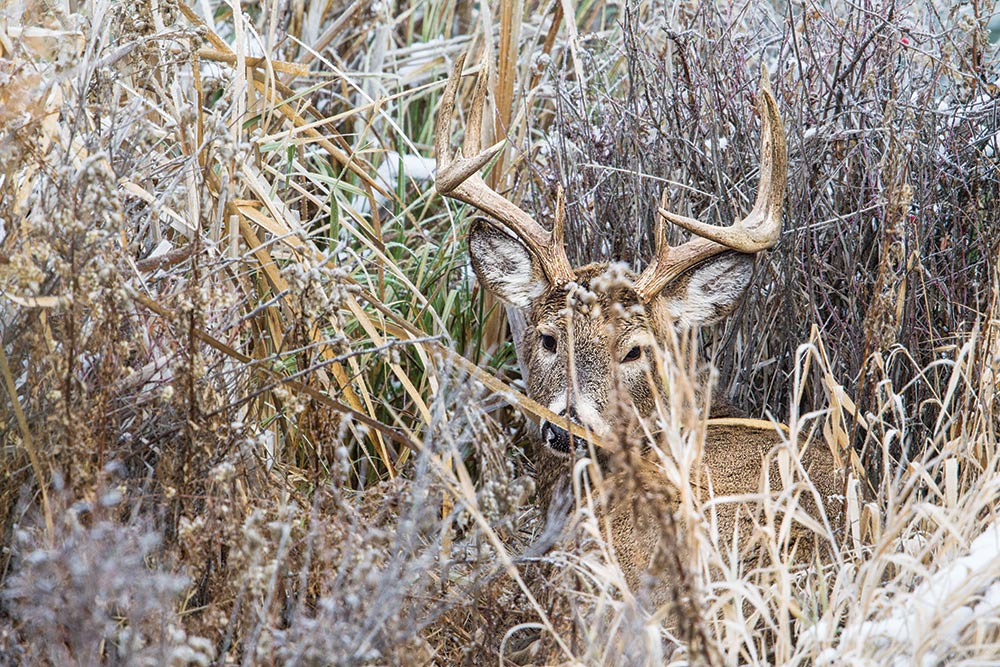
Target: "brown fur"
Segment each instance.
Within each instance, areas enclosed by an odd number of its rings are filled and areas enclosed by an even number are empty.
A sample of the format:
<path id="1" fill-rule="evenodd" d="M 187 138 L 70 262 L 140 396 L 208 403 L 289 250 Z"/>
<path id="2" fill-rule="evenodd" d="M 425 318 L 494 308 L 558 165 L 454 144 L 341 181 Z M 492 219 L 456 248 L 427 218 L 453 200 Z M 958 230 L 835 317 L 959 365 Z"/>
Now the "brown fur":
<path id="1" fill-rule="evenodd" d="M 654 459 L 647 452 L 633 465 L 614 465 L 605 478 L 603 518 L 611 522 L 612 542 L 629 586 L 636 591 L 642 574 L 648 572 L 661 579 L 652 589 L 653 600 L 658 606 L 672 601 L 677 580 L 676 564 L 653 561 L 672 555 L 660 551 L 676 548 L 677 534 L 671 535 L 673 514 L 677 509 L 678 494 Z M 708 425 L 698 484 L 691 481 L 695 497 L 703 504 L 713 498 L 736 497 L 758 494 L 762 486 L 762 464 L 782 443 L 778 433 L 761 428 Z M 826 518 L 836 530 L 841 516 L 840 501 L 830 498 L 843 492 L 831 453 L 822 442 L 815 442 L 802 452 L 802 467 L 823 501 Z M 734 501 L 717 504 L 714 511 L 720 540 L 727 544 L 739 528 L 741 552 L 746 560 L 756 557 L 758 538 L 753 524 L 758 508 L 752 503 Z M 572 464 L 566 458 L 538 448 L 533 459 L 539 472 L 540 497 L 548 503 L 567 481 Z M 812 559 L 811 546 L 816 540 L 809 529 L 797 522 L 789 536 L 788 547 L 797 549 L 799 558 Z M 801 494 L 798 504 L 815 519 L 822 519 L 819 508 L 797 474 Z M 782 489 L 777 459 L 773 455 L 768 471 L 771 495 L 775 497 Z M 711 510 L 706 509 L 704 519 L 710 520 Z"/>

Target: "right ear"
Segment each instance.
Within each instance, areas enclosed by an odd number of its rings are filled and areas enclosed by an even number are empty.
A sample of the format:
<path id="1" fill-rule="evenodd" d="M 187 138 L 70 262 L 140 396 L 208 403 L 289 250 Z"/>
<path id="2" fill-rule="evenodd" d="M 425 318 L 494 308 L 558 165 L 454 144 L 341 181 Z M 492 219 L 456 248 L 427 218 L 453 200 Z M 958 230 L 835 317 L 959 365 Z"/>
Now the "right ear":
<path id="1" fill-rule="evenodd" d="M 468 235 L 468 246 L 473 267 L 481 284 L 504 302 L 515 307 L 525 309 L 549 287 L 548 282 L 539 263 L 521 241 L 481 218 L 477 218 L 472 222 Z"/>
<path id="2" fill-rule="evenodd" d="M 726 252 L 709 259 L 690 269 L 664 288 L 660 295 L 675 322 L 684 327 L 707 325 L 721 320 L 733 311 L 749 285 L 753 272 L 754 256 L 735 252 Z"/>

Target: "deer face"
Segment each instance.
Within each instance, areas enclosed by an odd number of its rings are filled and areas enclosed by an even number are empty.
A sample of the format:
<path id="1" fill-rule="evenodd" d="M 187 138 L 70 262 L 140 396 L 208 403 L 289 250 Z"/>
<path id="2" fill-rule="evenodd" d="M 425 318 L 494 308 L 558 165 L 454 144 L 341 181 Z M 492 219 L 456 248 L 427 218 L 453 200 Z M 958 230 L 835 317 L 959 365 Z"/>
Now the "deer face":
<path id="1" fill-rule="evenodd" d="M 520 310 L 528 325 L 516 341 L 519 357 L 532 399 L 603 436 L 624 419 L 647 416 L 653 410 L 657 373 L 650 372 L 648 347 L 665 342 L 673 326 L 689 327 L 709 323 L 728 314 L 748 284 L 754 254 L 773 245 L 779 237 L 786 175 L 786 144 L 781 119 L 763 67 L 758 108 L 762 120 L 760 178 L 755 204 L 749 215 L 727 227 L 713 226 L 659 209 L 654 260 L 639 276 L 615 264 L 593 264 L 573 270 L 563 246 L 563 220 L 561 196 L 550 232 L 527 213 L 486 185 L 478 172 L 503 148 L 503 142 L 483 150 L 480 142 L 488 76 L 480 77 L 472 100 L 462 153 L 453 156 L 449 148 L 449 129 L 465 58 L 459 58 L 443 94 L 434 137 L 438 163 L 435 184 L 440 194 L 477 207 L 509 231 L 481 220 L 474 222 L 469 235 L 470 256 L 481 283 L 509 306 Z M 562 427 L 547 422 L 542 429 L 545 442 L 555 450 L 569 451 L 570 439 Z M 691 231 L 694 238 L 675 248 L 666 243 L 665 220 Z M 623 403 L 632 406 L 631 412 L 618 409 Z"/>
<path id="2" fill-rule="evenodd" d="M 530 398 L 603 437 L 624 422 L 651 415 L 657 394 L 662 391 L 657 370 L 651 367 L 651 347 L 665 344 L 670 327 L 683 328 L 710 323 L 728 315 L 746 288 L 752 269 L 752 256 L 731 253 L 716 256 L 669 282 L 656 297 L 643 303 L 634 287 L 638 276 L 620 264 L 595 263 L 575 270 L 574 279 L 563 283 L 549 282 L 541 265 L 522 242 L 485 222 L 475 221 L 469 235 L 470 256 L 480 283 L 511 307 L 521 310 L 527 325 L 516 342 Z M 546 445 L 559 452 L 570 452 L 570 437 L 562 426 L 544 421 L 540 432 Z"/>

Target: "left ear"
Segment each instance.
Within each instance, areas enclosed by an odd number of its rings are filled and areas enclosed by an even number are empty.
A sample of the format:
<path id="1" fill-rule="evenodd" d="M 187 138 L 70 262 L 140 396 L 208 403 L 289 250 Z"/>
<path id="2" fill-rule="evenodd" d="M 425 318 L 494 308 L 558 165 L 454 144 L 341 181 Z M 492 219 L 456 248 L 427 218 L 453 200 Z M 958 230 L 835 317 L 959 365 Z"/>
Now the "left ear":
<path id="1" fill-rule="evenodd" d="M 549 287 L 545 274 L 541 266 L 521 240 L 510 235 L 480 217 L 473 221 L 468 234 L 468 243 L 471 262 L 481 284 L 504 302 L 522 310 L 529 308 L 533 301 Z"/>
<path id="2" fill-rule="evenodd" d="M 665 287 L 659 298 L 664 299 L 666 308 L 681 327 L 691 327 L 711 324 L 724 318 L 732 312 L 747 289 L 753 272 L 754 256 L 735 252 L 729 252 L 716 256 L 690 269 Z"/>

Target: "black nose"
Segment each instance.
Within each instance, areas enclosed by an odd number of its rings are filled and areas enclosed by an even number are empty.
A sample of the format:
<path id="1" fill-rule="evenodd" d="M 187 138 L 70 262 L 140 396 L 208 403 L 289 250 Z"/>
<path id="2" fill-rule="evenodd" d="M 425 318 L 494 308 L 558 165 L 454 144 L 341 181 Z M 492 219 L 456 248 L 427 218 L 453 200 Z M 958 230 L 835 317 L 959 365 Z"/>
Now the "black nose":
<path id="1" fill-rule="evenodd" d="M 547 421 L 542 424 L 542 437 L 545 444 L 552 449 L 558 452 L 567 453 L 571 452 L 570 434 L 562 427 Z M 559 414 L 562 416 L 568 416 L 573 423 L 579 424 L 579 417 L 574 407 L 570 407 L 568 411 L 564 410 Z M 573 444 L 576 448 L 581 449 L 585 447 L 586 442 L 579 438 L 573 438 Z"/>

